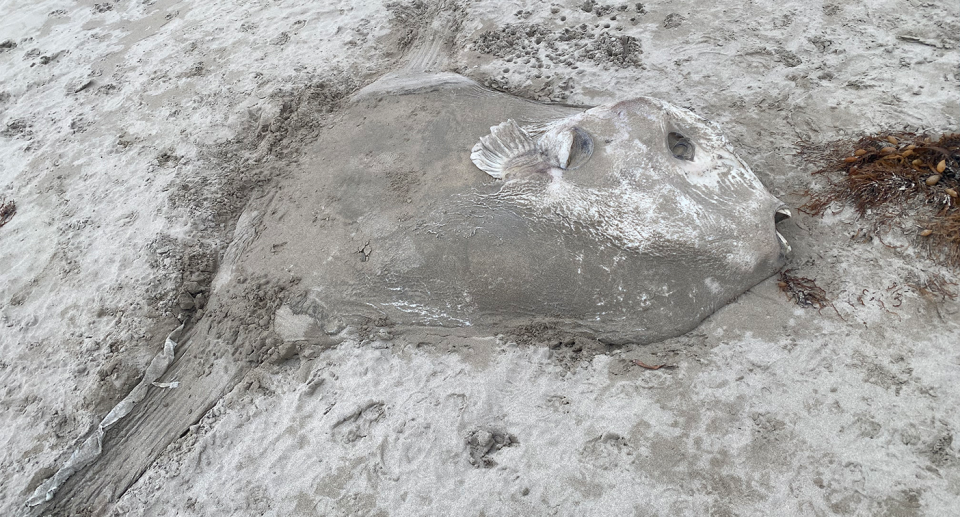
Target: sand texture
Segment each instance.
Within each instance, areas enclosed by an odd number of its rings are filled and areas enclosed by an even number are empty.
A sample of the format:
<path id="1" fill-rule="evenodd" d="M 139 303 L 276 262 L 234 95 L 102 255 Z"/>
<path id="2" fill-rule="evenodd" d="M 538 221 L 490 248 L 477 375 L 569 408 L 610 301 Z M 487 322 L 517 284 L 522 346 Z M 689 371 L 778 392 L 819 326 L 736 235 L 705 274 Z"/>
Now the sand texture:
<path id="1" fill-rule="evenodd" d="M 787 268 L 821 286 L 832 304 L 820 309 L 800 306 L 781 291 L 777 275 L 764 280 L 685 334 L 651 344 L 613 345 L 544 321 L 518 321 L 498 330 L 463 326 L 425 327 L 383 320 L 327 323 L 302 292 L 311 281 L 309 265 L 282 263 L 290 249 L 311 249 L 312 227 L 337 224 L 315 182 L 300 181 L 332 159 L 351 160 L 351 148 L 323 149 L 344 121 L 357 92 L 399 92 L 410 69 L 462 76 L 515 101 L 558 113 L 642 95 L 662 98 L 715 122 L 769 191 L 795 209 L 824 184 L 817 153 L 835 141 L 891 131 L 939 134 L 960 131 L 960 14 L 955 3 L 879 0 L 862 3 L 755 0 L 750 2 L 436 1 L 358 2 L 153 0 L 99 3 L 42 0 L 0 4 L 0 206 L 17 207 L 0 215 L 0 515 L 290 516 L 337 515 L 960 515 L 960 315 L 956 269 L 929 258 L 918 222 L 907 217 L 890 227 L 841 205 L 816 218 L 798 211 L 779 228 L 793 248 Z M 392 171 L 387 148 L 370 169 L 388 176 L 392 196 L 428 195 L 440 182 L 423 184 L 412 170 Z M 102 453 L 67 477 L 61 468 L 102 430 Z M 277 210 L 299 191 L 317 206 L 312 218 Z M 357 261 L 380 260 L 360 234 L 343 237 Z M 131 402 L 129 415 L 102 423 L 122 401 Z M 43 497 L 59 470 L 63 483 Z"/>

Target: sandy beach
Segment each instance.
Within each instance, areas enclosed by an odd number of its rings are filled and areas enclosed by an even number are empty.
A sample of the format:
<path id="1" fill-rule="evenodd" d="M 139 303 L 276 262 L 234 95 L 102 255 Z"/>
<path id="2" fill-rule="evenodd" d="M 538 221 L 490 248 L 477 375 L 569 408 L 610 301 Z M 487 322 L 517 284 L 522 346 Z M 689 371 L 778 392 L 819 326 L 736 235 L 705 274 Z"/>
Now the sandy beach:
<path id="1" fill-rule="evenodd" d="M 836 143 L 897 131 L 937 136 L 960 131 L 960 13 L 950 2 L 692 2 L 466 1 L 360 2 L 146 0 L 126 3 L 43 0 L 0 5 L 0 205 L 9 207 L 0 235 L 0 515 L 286 516 L 329 515 L 955 515 L 960 508 L 960 290 L 957 269 L 929 254 L 918 218 L 891 225 L 839 203 L 818 217 L 797 210 L 829 182 L 816 172 Z M 793 248 L 786 268 L 821 287 L 830 305 L 806 307 L 783 293 L 776 274 L 748 290 L 684 335 L 649 344 L 612 345 L 537 323 L 499 330 L 378 324 L 344 330 L 335 341 L 306 329 L 320 324 L 292 311 L 301 277 L 248 270 L 236 257 L 282 215 L 268 210 L 327 157 L 315 144 L 336 131 L 357 92 L 413 65 L 468 78 L 486 89 L 550 106 L 589 107 L 644 95 L 663 99 L 715 123 L 769 192 L 790 206 L 794 216 L 777 227 Z M 64 470 L 74 452 L 98 441 L 98 427 L 124 401 L 136 402 L 99 437 L 99 454 L 74 472 Z"/>

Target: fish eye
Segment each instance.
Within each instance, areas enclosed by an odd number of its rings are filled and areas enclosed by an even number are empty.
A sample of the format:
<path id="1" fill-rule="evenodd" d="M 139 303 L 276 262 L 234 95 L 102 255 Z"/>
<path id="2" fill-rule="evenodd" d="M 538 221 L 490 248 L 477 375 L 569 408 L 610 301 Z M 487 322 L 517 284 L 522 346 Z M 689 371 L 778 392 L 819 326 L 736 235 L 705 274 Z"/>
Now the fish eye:
<path id="1" fill-rule="evenodd" d="M 570 131 L 571 138 L 570 149 L 567 162 L 565 169 L 574 169 L 579 167 L 586 163 L 592 155 L 593 151 L 593 140 L 587 132 L 578 127 L 574 127 Z"/>
<path id="2" fill-rule="evenodd" d="M 682 160 L 693 161 L 695 154 L 695 147 L 692 141 L 680 133 L 674 132 L 670 132 L 667 137 L 667 144 L 668 148 L 675 157 Z"/>
<path id="3" fill-rule="evenodd" d="M 594 148 L 593 139 L 586 131 L 578 127 L 572 127 L 561 131 L 546 139 L 541 141 L 541 149 L 544 149 L 553 165 L 565 170 L 575 169 L 585 164 L 592 155 Z"/>

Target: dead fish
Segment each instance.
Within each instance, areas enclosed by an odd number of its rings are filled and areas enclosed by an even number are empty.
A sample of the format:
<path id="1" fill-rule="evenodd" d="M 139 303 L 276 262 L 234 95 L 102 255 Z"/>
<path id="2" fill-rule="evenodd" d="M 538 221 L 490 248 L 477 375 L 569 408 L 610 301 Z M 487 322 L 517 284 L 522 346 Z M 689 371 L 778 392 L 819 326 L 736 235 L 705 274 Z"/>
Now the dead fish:
<path id="1" fill-rule="evenodd" d="M 285 312 L 311 316 L 314 334 L 339 332 L 345 327 L 377 319 L 411 326 L 474 327 L 494 332 L 533 321 L 545 321 L 570 331 L 588 333 L 607 343 L 649 343 L 685 333 L 726 303 L 780 269 L 790 248 L 775 226 L 791 214 L 729 147 L 717 128 L 691 112 L 647 96 L 591 108 L 545 105 L 484 89 L 467 78 L 449 72 L 392 77 L 361 92 L 339 114 L 335 124 L 304 151 L 300 169 L 283 182 L 264 212 L 257 239 L 250 243 L 236 264 L 247 273 L 268 272 L 302 277 L 303 294 Z M 312 323 L 302 318 L 288 339 L 304 339 Z"/>
<path id="2" fill-rule="evenodd" d="M 276 313 L 277 331 L 286 340 L 326 338 L 372 319 L 412 326 L 473 327 L 494 333 L 534 321 L 545 321 L 570 331 L 588 333 L 607 343 L 649 343 L 685 333 L 728 302 L 782 268 L 790 248 L 775 225 L 792 214 L 781 201 L 767 191 L 751 169 L 735 154 L 717 127 L 688 110 L 657 99 L 641 97 L 591 108 L 544 104 L 485 89 L 462 75 L 442 71 L 450 21 L 439 15 L 404 68 L 358 91 L 315 141 L 302 150 L 299 168 L 287 176 L 274 196 L 247 211 L 258 214 L 245 239 L 231 249 L 216 284 L 230 283 L 231 271 L 301 278 L 302 291 Z"/>

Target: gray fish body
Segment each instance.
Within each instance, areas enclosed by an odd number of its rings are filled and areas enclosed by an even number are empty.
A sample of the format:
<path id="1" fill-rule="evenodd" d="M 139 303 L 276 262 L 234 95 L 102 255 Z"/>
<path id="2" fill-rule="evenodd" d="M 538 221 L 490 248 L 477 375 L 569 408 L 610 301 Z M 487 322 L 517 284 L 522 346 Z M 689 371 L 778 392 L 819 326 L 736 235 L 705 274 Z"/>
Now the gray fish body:
<path id="1" fill-rule="evenodd" d="M 331 334 L 370 318 L 417 326 L 474 327 L 495 332 L 533 321 L 547 321 L 574 332 L 589 332 L 607 343 L 651 342 L 688 332 L 707 316 L 781 267 L 784 253 L 773 222 L 781 205 L 729 149 L 715 130 L 693 114 L 652 99 L 641 99 L 589 109 L 544 105 L 485 90 L 458 75 L 442 74 L 377 85 L 361 92 L 303 155 L 299 172 L 284 182 L 263 212 L 258 235 L 236 259 L 239 269 L 300 277 L 303 294 L 285 310 L 312 318 L 314 334 Z M 680 134 L 695 148 L 691 156 L 677 158 L 669 133 Z M 492 141 L 497 126 L 511 119 L 512 136 L 524 142 Z M 481 158 L 486 144 L 492 154 Z"/>

